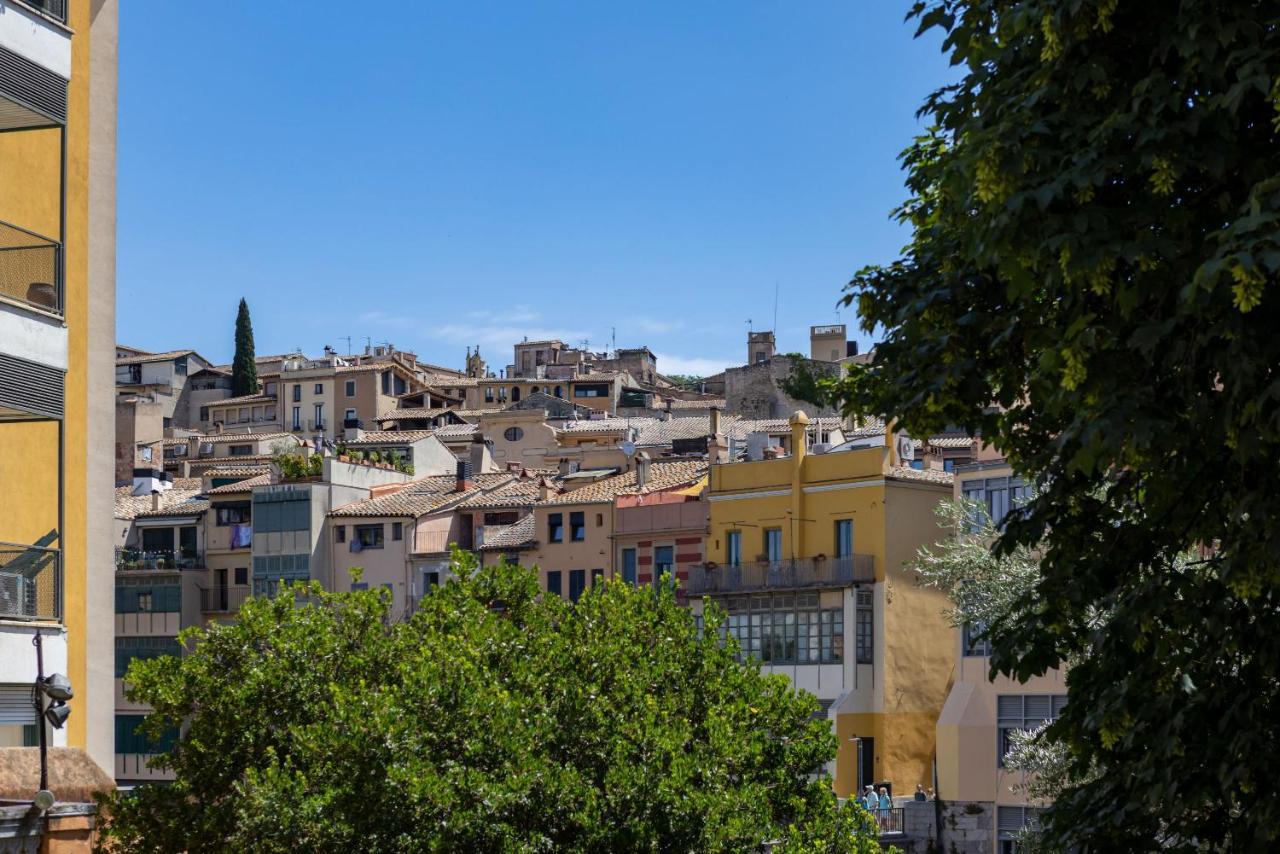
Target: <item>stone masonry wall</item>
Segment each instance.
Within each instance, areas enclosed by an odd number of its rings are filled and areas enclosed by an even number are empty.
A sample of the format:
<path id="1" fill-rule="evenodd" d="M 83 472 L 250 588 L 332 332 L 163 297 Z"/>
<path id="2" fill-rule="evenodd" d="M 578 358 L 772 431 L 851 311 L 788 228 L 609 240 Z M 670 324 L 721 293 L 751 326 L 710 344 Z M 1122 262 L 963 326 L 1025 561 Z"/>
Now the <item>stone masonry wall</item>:
<path id="1" fill-rule="evenodd" d="M 990 802 L 945 801 L 940 804 L 941 825 L 939 829 L 939 849 L 946 854 L 990 854 L 994 850 L 995 828 L 995 805 Z"/>

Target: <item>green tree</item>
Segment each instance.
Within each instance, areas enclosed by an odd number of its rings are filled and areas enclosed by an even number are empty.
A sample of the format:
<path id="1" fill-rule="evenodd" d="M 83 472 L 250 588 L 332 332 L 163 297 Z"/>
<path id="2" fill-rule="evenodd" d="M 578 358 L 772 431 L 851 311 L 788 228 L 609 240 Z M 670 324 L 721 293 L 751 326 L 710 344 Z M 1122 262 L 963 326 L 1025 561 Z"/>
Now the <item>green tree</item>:
<path id="1" fill-rule="evenodd" d="M 717 640 L 722 614 L 709 614 L 705 635 L 672 593 L 609 582 L 591 591 L 574 607 L 540 594 L 535 573 L 513 566 L 477 569 L 473 556 L 454 555 L 458 578 L 427 596 L 409 620 L 390 624 L 385 591 L 329 594 L 312 585 L 298 605 L 292 595 L 247 600 L 236 624 L 186 630 L 189 655 L 134 662 L 127 675 L 129 696 L 156 709 L 143 725 L 153 731 L 180 724 L 184 735 L 158 763 L 176 773 L 172 785 L 145 787 L 109 803 L 107 839 L 130 851 L 657 851 L 743 851 L 770 839 L 793 851 L 879 851 L 874 826 L 858 807 L 838 807 L 828 778 L 810 776 L 835 754 L 828 724 L 811 719 L 818 703 L 785 680 L 737 663 L 732 645 Z"/>
<path id="2" fill-rule="evenodd" d="M 1274 848 L 1280 835 L 1280 802 L 1274 797 L 1280 670 L 1280 482 L 1275 465 L 1280 456 L 1280 144 L 1280 18 L 1274 5 L 1248 1 L 1119 3 L 1115 0 L 932 0 L 913 7 L 922 30 L 940 30 L 959 79 L 930 95 L 921 110 L 932 126 L 904 152 L 909 198 L 897 214 L 913 232 L 902 258 L 855 274 L 846 301 L 856 303 L 864 329 L 882 334 L 872 366 L 820 387 L 852 412 L 894 416 L 917 436 L 957 425 L 979 434 L 1042 488 L 1039 497 L 1011 521 L 996 548 L 1037 547 L 1042 560 L 1026 607 L 990 627 L 998 671 L 1025 677 L 1079 655 L 1069 673 L 1069 703 L 1061 724 L 1074 770 L 1101 769 L 1093 783 L 1067 788 L 1046 816 L 1046 835 L 1056 843 L 1098 850 Z M 1177 555 L 1201 545 L 1213 547 L 1203 559 L 1178 570 Z M 1104 633 L 1091 622 L 1101 608 L 1111 615 Z"/>
<path id="3" fill-rule="evenodd" d="M 235 351 L 232 366 L 232 392 L 234 396 L 253 394 L 258 391 L 258 381 L 252 325 L 247 303 L 243 297 L 239 304 L 235 328 Z"/>

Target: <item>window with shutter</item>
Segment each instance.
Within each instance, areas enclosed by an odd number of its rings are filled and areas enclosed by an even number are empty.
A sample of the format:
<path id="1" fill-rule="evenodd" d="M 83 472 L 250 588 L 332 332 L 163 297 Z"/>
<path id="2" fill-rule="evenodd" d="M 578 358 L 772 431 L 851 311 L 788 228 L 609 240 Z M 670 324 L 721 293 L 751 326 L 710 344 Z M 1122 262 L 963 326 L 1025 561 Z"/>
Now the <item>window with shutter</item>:
<path id="1" fill-rule="evenodd" d="M 32 699 L 32 685 L 20 685 L 6 684 L 0 686 L 0 747 L 23 747 L 38 746 L 39 735 L 38 722 Z"/>

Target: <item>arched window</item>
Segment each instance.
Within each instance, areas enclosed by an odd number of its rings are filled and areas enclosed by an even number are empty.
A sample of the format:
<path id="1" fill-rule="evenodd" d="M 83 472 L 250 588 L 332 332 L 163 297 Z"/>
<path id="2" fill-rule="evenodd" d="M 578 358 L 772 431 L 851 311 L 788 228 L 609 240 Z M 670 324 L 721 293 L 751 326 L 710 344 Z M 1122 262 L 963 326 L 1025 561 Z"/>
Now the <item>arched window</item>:
<path id="1" fill-rule="evenodd" d="M 563 396 L 562 391 L 562 387 L 556 386 L 554 389 L 554 396 L 558 398 L 562 398 Z"/>
<path id="2" fill-rule="evenodd" d="M 512 387 L 511 394 L 511 400 L 514 402 L 518 402 L 520 399 L 520 391 L 519 387 Z"/>

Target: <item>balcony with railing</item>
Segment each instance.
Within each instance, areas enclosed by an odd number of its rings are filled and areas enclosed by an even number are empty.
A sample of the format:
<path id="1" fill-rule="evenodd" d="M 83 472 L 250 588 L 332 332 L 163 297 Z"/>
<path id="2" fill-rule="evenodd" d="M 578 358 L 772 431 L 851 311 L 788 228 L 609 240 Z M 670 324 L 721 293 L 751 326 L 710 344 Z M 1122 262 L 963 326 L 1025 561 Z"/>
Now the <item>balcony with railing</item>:
<path id="1" fill-rule="evenodd" d="M 201 551 L 183 550 L 176 553 L 171 550 L 149 551 L 117 546 L 115 560 L 117 571 L 138 571 L 188 569 L 197 569 L 204 567 L 204 555 Z"/>
<path id="2" fill-rule="evenodd" d="M 58 242 L 9 223 L 0 222 L 0 296 L 36 309 L 61 316 L 63 312 L 63 290 L 61 284 L 59 255 L 62 248 Z"/>
<path id="3" fill-rule="evenodd" d="M 859 583 L 873 583 L 875 579 L 875 561 L 873 555 L 855 555 L 836 558 L 806 558 L 772 562 L 762 561 L 730 566 L 707 563 L 692 566 L 683 588 L 687 595 L 694 596 L 775 590 L 791 590 L 811 588 L 840 588 Z"/>
<path id="4" fill-rule="evenodd" d="M 61 620 L 62 579 L 61 552 L 57 549 L 12 543 L 0 542 L 0 619 L 39 620 Z"/>
<path id="5" fill-rule="evenodd" d="M 199 591 L 202 613 L 209 614 L 228 613 L 236 613 L 253 592 L 248 585 L 234 586 L 218 586 L 206 587 L 197 585 Z"/>

